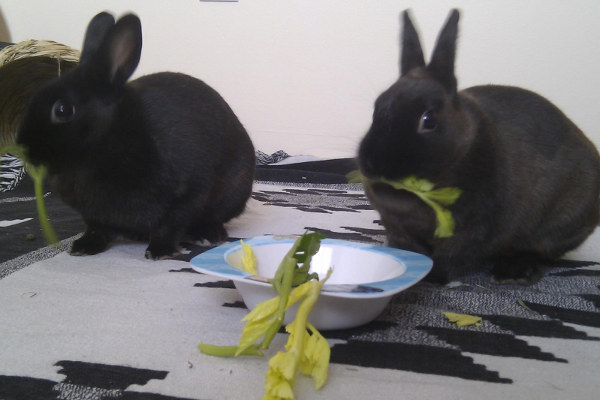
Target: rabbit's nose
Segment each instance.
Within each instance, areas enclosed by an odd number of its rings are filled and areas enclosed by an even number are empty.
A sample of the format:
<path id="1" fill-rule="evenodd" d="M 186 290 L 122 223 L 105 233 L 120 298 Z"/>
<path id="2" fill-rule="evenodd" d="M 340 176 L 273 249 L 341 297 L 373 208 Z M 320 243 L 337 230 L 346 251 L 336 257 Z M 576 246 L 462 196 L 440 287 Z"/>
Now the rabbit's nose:
<path id="1" fill-rule="evenodd" d="M 377 165 L 375 161 L 370 157 L 363 157 L 359 159 L 359 166 L 362 173 L 367 176 L 372 176 L 376 175 L 377 171 Z"/>

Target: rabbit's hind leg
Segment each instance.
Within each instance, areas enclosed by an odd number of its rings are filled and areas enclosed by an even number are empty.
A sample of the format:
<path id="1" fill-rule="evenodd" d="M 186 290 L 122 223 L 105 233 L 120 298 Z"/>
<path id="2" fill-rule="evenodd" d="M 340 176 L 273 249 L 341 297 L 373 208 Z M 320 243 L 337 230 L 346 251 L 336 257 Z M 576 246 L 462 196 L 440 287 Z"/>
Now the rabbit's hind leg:
<path id="1" fill-rule="evenodd" d="M 222 242 L 226 240 L 228 236 L 228 234 L 222 222 L 215 217 L 208 216 L 204 216 L 194 220 L 187 228 L 187 233 L 191 236 L 191 240 L 198 241 L 208 240 L 209 242 L 214 244 Z"/>
<path id="2" fill-rule="evenodd" d="M 491 272 L 495 281 L 502 284 L 511 284 L 530 285 L 536 283 L 542 278 L 547 267 L 545 261 L 535 254 L 521 253 L 516 253 L 512 255 L 498 258 L 494 260 Z"/>

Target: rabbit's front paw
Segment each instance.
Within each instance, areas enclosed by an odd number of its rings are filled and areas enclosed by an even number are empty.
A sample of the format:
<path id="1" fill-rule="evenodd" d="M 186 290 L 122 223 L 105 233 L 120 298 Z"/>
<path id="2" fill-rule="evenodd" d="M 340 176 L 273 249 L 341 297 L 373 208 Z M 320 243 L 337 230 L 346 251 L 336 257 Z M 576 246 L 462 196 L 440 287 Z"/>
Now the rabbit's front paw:
<path id="1" fill-rule="evenodd" d="M 94 255 L 103 252 L 107 248 L 109 243 L 114 236 L 104 231 L 96 230 L 87 230 L 82 237 L 74 241 L 69 252 L 71 256 Z"/>
<path id="2" fill-rule="evenodd" d="M 153 260 L 160 260 L 171 259 L 179 254 L 175 245 L 171 243 L 151 241 L 145 252 L 145 258 Z"/>

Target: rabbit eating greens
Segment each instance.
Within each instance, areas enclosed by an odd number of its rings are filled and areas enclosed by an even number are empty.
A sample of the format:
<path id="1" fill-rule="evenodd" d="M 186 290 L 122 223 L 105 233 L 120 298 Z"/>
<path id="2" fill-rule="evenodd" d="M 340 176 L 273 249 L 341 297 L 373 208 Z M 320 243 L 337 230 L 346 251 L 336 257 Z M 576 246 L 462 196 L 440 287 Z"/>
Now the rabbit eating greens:
<path id="1" fill-rule="evenodd" d="M 427 279 L 443 283 L 476 269 L 490 269 L 497 281 L 531 283 L 541 276 L 545 263 L 556 259 L 581 244 L 595 228 L 599 221 L 600 163 L 597 149 L 558 108 L 539 95 L 520 88 L 494 85 L 472 87 L 458 92 L 454 69 L 459 13 L 453 10 L 439 36 L 430 62 L 426 65 L 417 33 L 406 10 L 403 15 L 403 34 L 401 48 L 401 77 L 379 96 L 375 103 L 372 125 L 360 144 L 358 158 L 367 194 L 374 208 L 379 211 L 390 246 L 424 253 L 432 257 L 435 266 Z M 436 219 L 432 208 L 410 191 L 393 189 L 387 182 L 401 179 L 412 176 L 434 183 L 435 188 L 459 188 L 461 195 L 449 208 L 455 223 L 453 236 L 435 237 Z"/>
<path id="2" fill-rule="evenodd" d="M 104 251 L 117 235 L 150 241 L 145 256 L 156 260 L 176 254 L 178 241 L 186 234 L 196 240 L 221 241 L 227 237 L 224 223 L 242 213 L 251 193 L 255 160 L 253 145 L 245 129 L 222 97 L 202 81 L 183 74 L 166 72 L 147 75 L 127 83 L 138 64 L 141 55 L 142 37 L 140 19 L 134 15 L 125 15 L 117 21 L 109 13 L 101 13 L 92 19 L 86 32 L 79 66 L 44 86 L 34 95 L 25 115 L 17 141 L 24 147 L 29 162 L 47 167 L 49 181 L 62 199 L 81 214 L 86 224 L 85 234 L 72 244 L 72 255 L 94 254 Z"/>

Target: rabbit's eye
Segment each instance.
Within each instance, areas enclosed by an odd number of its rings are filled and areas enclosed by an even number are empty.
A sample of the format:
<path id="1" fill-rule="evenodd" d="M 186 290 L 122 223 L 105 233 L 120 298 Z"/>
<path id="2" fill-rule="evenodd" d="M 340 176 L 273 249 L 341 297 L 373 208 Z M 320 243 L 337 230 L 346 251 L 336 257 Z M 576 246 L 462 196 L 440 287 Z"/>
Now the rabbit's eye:
<path id="1" fill-rule="evenodd" d="M 71 121 L 74 117 L 75 113 L 75 109 L 74 105 L 62 100 L 57 100 L 54 104 L 52 108 L 51 115 L 51 121 L 54 123 L 65 123 Z"/>
<path id="2" fill-rule="evenodd" d="M 435 115 L 433 111 L 425 111 L 422 115 L 419 122 L 418 131 L 420 133 L 431 132 L 437 128 L 437 120 Z"/>

